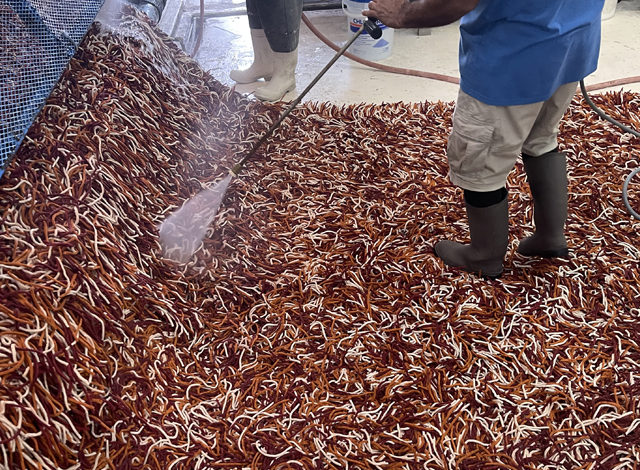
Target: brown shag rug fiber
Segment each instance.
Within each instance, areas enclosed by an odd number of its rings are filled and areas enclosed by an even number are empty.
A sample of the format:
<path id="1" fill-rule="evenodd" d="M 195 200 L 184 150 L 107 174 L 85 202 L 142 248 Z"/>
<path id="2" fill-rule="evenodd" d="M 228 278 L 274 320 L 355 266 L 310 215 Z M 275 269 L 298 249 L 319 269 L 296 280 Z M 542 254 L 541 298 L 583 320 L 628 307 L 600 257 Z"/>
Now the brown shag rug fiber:
<path id="1" fill-rule="evenodd" d="M 149 25 L 131 21 L 128 37 L 91 30 L 0 183 L 0 467 L 10 469 L 472 469 L 634 469 L 640 460 L 640 311 L 638 222 L 628 215 L 621 201 L 622 181 L 638 163 L 640 143 L 598 119 L 577 95 L 561 128 L 561 143 L 569 158 L 570 212 L 567 231 L 573 256 L 566 261 L 526 259 L 516 253 L 517 240 L 531 231 L 532 202 L 520 164 L 510 175 L 511 243 L 502 280 L 488 281 L 444 267 L 430 248 L 441 237 L 468 238 L 460 191 L 448 183 L 445 150 L 454 103 L 429 103 L 339 106 L 326 103 L 307 103 L 294 112 L 233 183 L 202 247 L 187 266 L 161 259 L 157 225 L 188 198 L 223 176 L 284 108 L 257 103 L 222 86 Z M 639 126 L 640 95 L 622 92 L 594 96 L 595 102 L 625 123 Z M 638 208 L 637 190 L 630 197 Z"/>

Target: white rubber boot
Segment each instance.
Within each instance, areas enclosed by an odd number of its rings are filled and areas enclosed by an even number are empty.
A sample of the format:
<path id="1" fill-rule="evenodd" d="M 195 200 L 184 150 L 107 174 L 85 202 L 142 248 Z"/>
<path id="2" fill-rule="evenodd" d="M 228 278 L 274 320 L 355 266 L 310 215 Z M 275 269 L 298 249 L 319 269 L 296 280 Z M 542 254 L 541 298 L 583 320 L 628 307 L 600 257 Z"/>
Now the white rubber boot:
<path id="1" fill-rule="evenodd" d="M 253 94 L 258 98 L 265 101 L 277 101 L 283 98 L 286 93 L 296 88 L 295 73 L 298 57 L 298 48 L 294 50 L 286 53 L 272 52 L 273 72 L 272 78 L 267 85 L 256 90 Z"/>
<path id="2" fill-rule="evenodd" d="M 251 34 L 254 56 L 254 62 L 250 67 L 244 70 L 232 70 L 230 73 L 230 78 L 240 84 L 252 83 L 262 78 L 267 80 L 271 78 L 274 70 L 272 56 L 272 51 L 263 29 L 251 29 Z"/>

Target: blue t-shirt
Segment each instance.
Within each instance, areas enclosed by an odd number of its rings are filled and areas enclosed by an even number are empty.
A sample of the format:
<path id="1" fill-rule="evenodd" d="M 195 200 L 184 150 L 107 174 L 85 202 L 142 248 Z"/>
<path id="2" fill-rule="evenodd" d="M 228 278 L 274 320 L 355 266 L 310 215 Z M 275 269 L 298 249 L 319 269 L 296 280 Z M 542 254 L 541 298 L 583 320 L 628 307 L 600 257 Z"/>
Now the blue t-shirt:
<path id="1" fill-rule="evenodd" d="M 604 0 L 480 0 L 476 8 L 461 19 L 460 28 L 461 35 L 459 56 L 461 80 L 460 86 L 464 92 L 489 105 L 504 106 L 527 104 L 546 100 L 563 84 L 580 80 L 596 70 L 600 46 L 601 16 Z"/>

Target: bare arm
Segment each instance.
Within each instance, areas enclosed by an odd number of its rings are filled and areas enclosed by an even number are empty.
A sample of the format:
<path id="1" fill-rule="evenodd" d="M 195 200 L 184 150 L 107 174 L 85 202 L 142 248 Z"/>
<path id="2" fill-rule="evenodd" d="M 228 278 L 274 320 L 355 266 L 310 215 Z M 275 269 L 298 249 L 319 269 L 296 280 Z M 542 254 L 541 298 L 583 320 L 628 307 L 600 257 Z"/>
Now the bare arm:
<path id="1" fill-rule="evenodd" d="M 364 15 L 377 18 L 386 25 L 393 28 L 409 28 L 442 26 L 456 21 L 475 8 L 480 0 L 416 0 L 412 1 L 406 0 L 372 0 L 368 5 L 368 10 L 363 11 Z"/>

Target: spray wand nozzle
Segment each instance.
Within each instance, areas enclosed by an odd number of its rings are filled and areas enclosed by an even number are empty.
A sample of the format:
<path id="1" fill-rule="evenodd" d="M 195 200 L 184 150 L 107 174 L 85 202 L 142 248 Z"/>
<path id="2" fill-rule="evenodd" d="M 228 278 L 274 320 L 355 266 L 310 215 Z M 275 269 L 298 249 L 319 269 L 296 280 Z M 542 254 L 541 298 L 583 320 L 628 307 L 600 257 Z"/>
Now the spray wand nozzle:
<path id="1" fill-rule="evenodd" d="M 374 39 L 379 39 L 382 35 L 382 29 L 377 25 L 378 21 L 377 18 L 369 17 L 364 22 L 363 26 L 367 33 Z"/>

